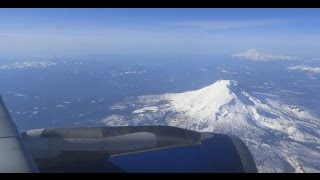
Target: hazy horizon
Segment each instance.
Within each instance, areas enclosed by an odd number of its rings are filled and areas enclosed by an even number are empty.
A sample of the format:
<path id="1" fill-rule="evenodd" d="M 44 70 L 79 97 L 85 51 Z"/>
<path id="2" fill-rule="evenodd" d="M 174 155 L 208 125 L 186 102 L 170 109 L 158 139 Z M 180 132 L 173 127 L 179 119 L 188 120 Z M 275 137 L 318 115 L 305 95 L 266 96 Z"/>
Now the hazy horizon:
<path id="1" fill-rule="evenodd" d="M 97 55 L 106 56 L 168 56 L 229 55 L 249 49 L 255 48 L 264 52 L 294 56 L 304 56 L 315 57 L 319 56 L 317 43 L 320 39 L 320 11 L 315 9 L 218 9 L 211 9 L 0 9 L 0 23 L 2 27 L 0 31 L 0 58 L 49 57 L 64 57 Z"/>

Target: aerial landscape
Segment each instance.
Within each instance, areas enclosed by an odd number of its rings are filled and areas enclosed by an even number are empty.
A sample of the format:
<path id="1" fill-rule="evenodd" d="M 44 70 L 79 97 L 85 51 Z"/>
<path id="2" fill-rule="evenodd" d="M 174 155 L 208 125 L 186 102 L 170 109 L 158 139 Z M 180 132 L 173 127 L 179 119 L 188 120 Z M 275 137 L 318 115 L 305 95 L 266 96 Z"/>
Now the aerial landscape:
<path id="1" fill-rule="evenodd" d="M 196 131 L 232 134 L 240 138 L 248 147 L 253 156 L 259 172 L 320 172 L 320 56 L 319 52 L 320 28 L 320 9 L 135 9 L 2 9 L 0 13 L 0 23 L 6 25 L 0 31 L 0 92 L 17 127 L 22 131 L 41 128 L 74 127 L 168 125 Z"/>

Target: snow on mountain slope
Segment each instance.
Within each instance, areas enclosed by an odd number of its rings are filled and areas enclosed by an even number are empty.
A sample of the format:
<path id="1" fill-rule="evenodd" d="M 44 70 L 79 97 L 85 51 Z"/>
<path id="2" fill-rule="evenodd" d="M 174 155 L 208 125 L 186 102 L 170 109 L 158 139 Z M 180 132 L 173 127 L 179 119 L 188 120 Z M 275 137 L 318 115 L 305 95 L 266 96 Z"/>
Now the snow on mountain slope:
<path id="1" fill-rule="evenodd" d="M 258 166 L 259 171 L 264 172 L 302 172 L 306 169 L 320 170 L 320 134 L 319 130 L 320 126 L 320 121 L 306 110 L 295 106 L 286 105 L 275 100 L 267 99 L 262 101 L 252 96 L 241 87 L 238 82 L 230 80 L 219 80 L 213 84 L 198 90 L 190 91 L 182 93 L 169 93 L 161 95 L 154 95 L 140 96 L 136 98 L 129 98 L 122 102 L 114 105 L 111 109 L 118 112 L 105 118 L 101 122 L 109 126 L 122 125 L 169 125 L 204 132 L 213 132 L 228 133 L 236 135 L 242 139 L 248 146 L 252 153 Z"/>
<path id="2" fill-rule="evenodd" d="M 18 62 L 10 64 L 0 66 L 0 70 L 7 69 L 16 69 L 33 68 L 47 68 L 47 67 L 56 65 L 56 63 L 49 61 L 26 61 L 24 62 Z"/>
<path id="3" fill-rule="evenodd" d="M 258 50 L 254 49 L 250 49 L 246 51 L 241 53 L 231 55 L 233 56 L 231 57 L 235 57 L 240 59 L 244 59 L 258 61 L 262 61 L 279 60 L 292 60 L 296 59 L 296 58 L 288 56 L 279 55 L 275 55 L 259 52 Z"/>

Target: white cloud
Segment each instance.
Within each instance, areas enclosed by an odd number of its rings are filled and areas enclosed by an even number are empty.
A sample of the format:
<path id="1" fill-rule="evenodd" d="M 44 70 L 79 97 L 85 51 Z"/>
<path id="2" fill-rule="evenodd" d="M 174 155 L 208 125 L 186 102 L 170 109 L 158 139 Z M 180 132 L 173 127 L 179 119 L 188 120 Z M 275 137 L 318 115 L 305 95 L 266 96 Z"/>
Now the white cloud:
<path id="1" fill-rule="evenodd" d="M 285 19 L 261 19 L 257 20 L 218 20 L 198 21 L 188 21 L 176 22 L 170 23 L 170 24 L 183 27 L 193 28 L 197 28 L 207 30 L 229 29 L 240 28 L 257 27 L 274 25 L 278 25 L 290 23 L 294 22 L 293 20 Z"/>
<path id="2" fill-rule="evenodd" d="M 51 66 L 55 66 L 56 64 L 56 63 L 49 61 L 26 61 L 24 62 L 18 62 L 10 64 L 0 66 L 0 70 L 7 69 L 17 69 L 34 68 L 38 68 L 43 69 Z"/>
<path id="3" fill-rule="evenodd" d="M 295 66 L 287 67 L 287 69 L 292 70 L 302 71 L 314 73 L 320 73 L 320 67 L 313 67 L 302 65 L 298 65 L 300 66 Z"/>

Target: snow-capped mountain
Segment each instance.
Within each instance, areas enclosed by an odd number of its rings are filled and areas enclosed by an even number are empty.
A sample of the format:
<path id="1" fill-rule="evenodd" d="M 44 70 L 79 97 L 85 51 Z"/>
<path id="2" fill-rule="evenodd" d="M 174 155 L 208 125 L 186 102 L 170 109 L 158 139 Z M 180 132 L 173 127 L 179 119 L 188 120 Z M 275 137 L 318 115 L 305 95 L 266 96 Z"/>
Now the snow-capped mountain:
<path id="1" fill-rule="evenodd" d="M 27 61 L 23 62 L 18 62 L 10 64 L 8 64 L 0 66 L 0 70 L 7 69 L 16 69 L 33 68 L 42 68 L 42 69 L 52 66 L 56 65 L 56 63 L 55 62 L 47 61 Z"/>
<path id="2" fill-rule="evenodd" d="M 250 49 L 246 51 L 241 53 L 235 54 L 234 54 L 231 56 L 237 58 L 242 59 L 258 61 L 264 61 L 281 60 L 292 60 L 296 59 L 296 58 L 288 56 L 279 55 L 275 55 L 266 53 L 259 52 L 258 50 L 254 49 Z"/>
<path id="3" fill-rule="evenodd" d="M 252 153 L 258 166 L 259 171 L 264 172 L 298 172 L 320 170 L 320 134 L 319 130 L 320 126 L 320 122 L 313 114 L 302 108 L 283 104 L 276 100 L 266 99 L 260 100 L 252 96 L 241 87 L 238 82 L 230 80 L 219 80 L 213 84 L 198 90 L 191 91 L 180 93 L 170 93 L 159 95 L 154 95 L 140 96 L 136 98 L 128 98 L 123 102 L 116 104 L 111 108 L 115 113 L 105 118 L 101 122 L 108 126 L 123 125 L 169 125 L 204 132 L 213 132 L 228 133 L 236 135 L 242 139 L 248 146 Z"/>

